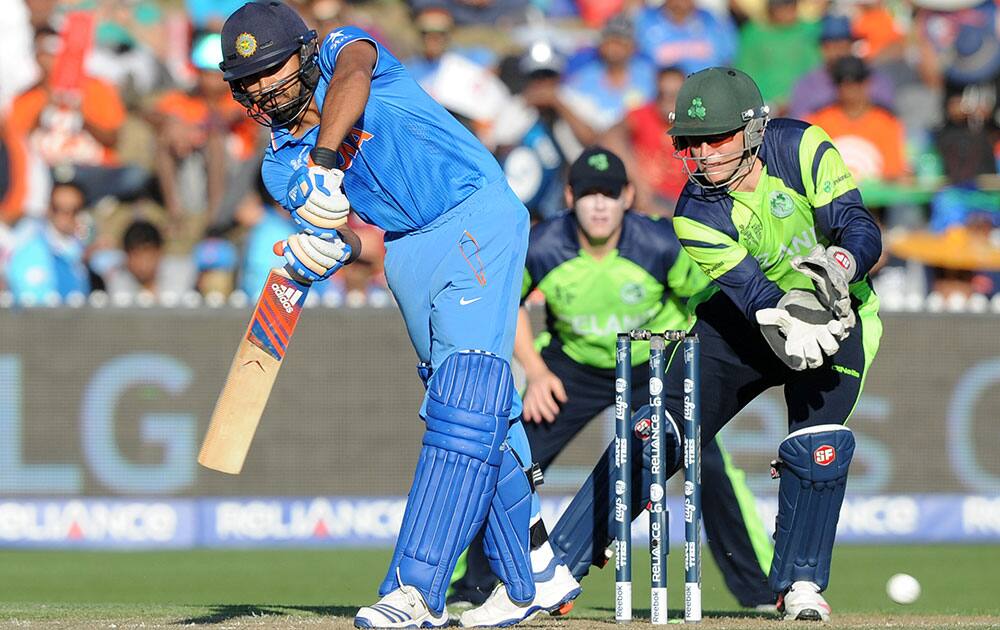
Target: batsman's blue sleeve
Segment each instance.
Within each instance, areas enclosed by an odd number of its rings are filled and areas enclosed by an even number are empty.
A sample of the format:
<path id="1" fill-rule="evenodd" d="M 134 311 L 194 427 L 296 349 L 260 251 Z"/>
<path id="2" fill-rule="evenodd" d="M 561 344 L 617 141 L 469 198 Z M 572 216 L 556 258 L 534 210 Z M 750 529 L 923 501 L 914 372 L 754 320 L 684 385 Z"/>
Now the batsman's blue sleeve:
<path id="1" fill-rule="evenodd" d="M 337 58 L 345 47 L 355 42 L 362 41 L 370 43 L 376 50 L 377 59 L 373 74 L 373 78 L 378 76 L 387 70 L 387 60 L 383 58 L 380 48 L 377 42 L 370 34 L 355 26 L 345 26 L 329 33 L 324 39 L 319 48 L 319 65 L 322 73 L 328 81 L 334 73 Z"/>

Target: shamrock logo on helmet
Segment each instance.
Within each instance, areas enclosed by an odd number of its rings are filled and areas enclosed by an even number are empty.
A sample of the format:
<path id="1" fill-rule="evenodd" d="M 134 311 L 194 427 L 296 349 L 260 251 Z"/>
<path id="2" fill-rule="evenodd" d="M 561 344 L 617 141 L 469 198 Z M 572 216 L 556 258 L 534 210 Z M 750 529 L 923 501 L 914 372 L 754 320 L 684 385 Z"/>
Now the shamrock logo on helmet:
<path id="1" fill-rule="evenodd" d="M 602 172 L 608 170 L 610 165 L 607 154 L 599 153 L 588 157 L 587 163 L 594 169 Z"/>
<path id="2" fill-rule="evenodd" d="M 691 106 L 687 111 L 688 116 L 691 118 L 695 118 L 704 121 L 707 112 L 700 97 L 695 97 L 692 101 Z"/>
<path id="3" fill-rule="evenodd" d="M 238 54 L 245 58 L 251 57 L 257 51 L 257 40 L 252 34 L 244 32 L 237 37 L 235 45 L 236 51 Z"/>

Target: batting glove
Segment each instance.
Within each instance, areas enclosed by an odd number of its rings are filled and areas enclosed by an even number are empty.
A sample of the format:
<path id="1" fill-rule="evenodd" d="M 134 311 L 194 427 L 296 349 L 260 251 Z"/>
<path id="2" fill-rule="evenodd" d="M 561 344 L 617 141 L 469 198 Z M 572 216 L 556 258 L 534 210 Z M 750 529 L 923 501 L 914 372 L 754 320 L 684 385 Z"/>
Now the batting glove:
<path id="1" fill-rule="evenodd" d="M 352 252 L 351 246 L 344 242 L 335 230 L 333 238 L 325 239 L 312 234 L 302 233 L 290 235 L 285 241 L 280 241 L 274 245 L 275 253 L 284 257 L 287 262 L 286 267 L 297 280 L 311 283 L 328 278 L 348 262 Z"/>
<path id="2" fill-rule="evenodd" d="M 305 233 L 329 239 L 336 235 L 336 228 L 346 224 L 350 207 L 349 201 L 341 188 L 345 173 L 335 168 L 326 168 L 321 166 L 299 168 L 293 174 L 288 186 L 288 196 L 292 218 Z"/>
<path id="3" fill-rule="evenodd" d="M 798 371 L 820 367 L 827 356 L 833 356 L 839 349 L 839 341 L 847 336 L 843 323 L 826 309 L 812 292 L 800 290 L 791 290 L 783 297 L 775 308 L 761 309 L 754 314 L 763 335 L 774 352 L 788 367 Z"/>

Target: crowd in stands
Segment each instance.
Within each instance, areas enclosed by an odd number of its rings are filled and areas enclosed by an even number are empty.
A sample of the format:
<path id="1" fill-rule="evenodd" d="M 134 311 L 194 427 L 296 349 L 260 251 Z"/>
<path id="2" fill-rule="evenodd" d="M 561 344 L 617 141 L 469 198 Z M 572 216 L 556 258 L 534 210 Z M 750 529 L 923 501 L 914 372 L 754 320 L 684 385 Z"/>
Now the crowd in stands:
<path id="1" fill-rule="evenodd" d="M 512 187 L 538 220 L 563 212 L 564 170 L 585 147 L 600 142 L 622 155 L 637 189 L 635 211 L 669 216 L 686 180 L 666 130 L 685 75 L 709 65 L 734 65 L 756 78 L 773 116 L 791 116 L 819 125 L 828 132 L 857 180 L 867 204 L 885 230 L 885 253 L 873 281 L 886 296 L 1000 294 L 1000 56 L 998 0 L 434 0 L 351 2 L 343 0 L 288 0 L 321 35 L 349 23 L 365 28 L 403 60 L 422 87 L 468 127 L 498 158 Z M 269 268 L 282 264 L 270 246 L 296 230 L 287 213 L 275 205 L 260 183 L 259 164 L 268 136 L 232 98 L 219 69 L 221 22 L 244 0 L 5 0 L 0 17 L 0 288 L 21 304 L 83 303 L 96 290 L 118 300 L 154 300 L 191 291 L 222 300 L 239 291 L 254 300 Z M 364 242 L 364 258 L 315 290 L 318 299 L 333 305 L 386 304 L 379 230 L 355 223 Z"/>

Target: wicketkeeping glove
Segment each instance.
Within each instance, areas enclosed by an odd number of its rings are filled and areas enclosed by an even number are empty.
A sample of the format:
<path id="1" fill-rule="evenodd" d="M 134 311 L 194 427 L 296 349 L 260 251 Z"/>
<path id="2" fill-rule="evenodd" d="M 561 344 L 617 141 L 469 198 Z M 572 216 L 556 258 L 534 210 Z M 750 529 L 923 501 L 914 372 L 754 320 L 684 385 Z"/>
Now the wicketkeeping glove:
<path id="1" fill-rule="evenodd" d="M 344 242 L 335 230 L 334 237 L 326 239 L 310 234 L 302 233 L 290 235 L 285 241 L 280 241 L 274 245 L 275 253 L 284 257 L 287 262 L 286 267 L 298 281 L 313 282 L 328 278 L 348 262 L 352 252 L 351 246 Z"/>
<path id="2" fill-rule="evenodd" d="M 324 238 L 333 238 L 336 233 L 336 229 L 346 223 L 350 209 L 350 203 L 341 188 L 344 176 L 343 172 L 335 168 L 327 168 L 317 165 L 310 167 L 303 167 L 294 172 L 288 186 L 288 196 L 292 218 L 304 232 Z"/>
<path id="3" fill-rule="evenodd" d="M 851 304 L 851 297 L 849 291 L 849 284 L 856 272 L 856 263 L 852 254 L 846 249 L 836 246 L 824 247 L 817 244 L 806 256 L 793 257 L 791 266 L 811 279 L 815 285 L 819 301 L 844 323 L 845 328 L 850 329 L 854 327 L 856 320 Z"/>
<path id="4" fill-rule="evenodd" d="M 755 316 L 764 337 L 775 353 L 789 367 L 794 370 L 814 369 L 822 365 L 826 356 L 831 356 L 839 350 L 839 339 L 843 339 L 847 334 L 842 321 L 833 316 L 820 302 L 813 293 L 795 289 L 785 294 L 776 307 L 757 311 Z"/>

